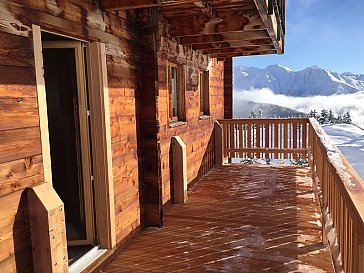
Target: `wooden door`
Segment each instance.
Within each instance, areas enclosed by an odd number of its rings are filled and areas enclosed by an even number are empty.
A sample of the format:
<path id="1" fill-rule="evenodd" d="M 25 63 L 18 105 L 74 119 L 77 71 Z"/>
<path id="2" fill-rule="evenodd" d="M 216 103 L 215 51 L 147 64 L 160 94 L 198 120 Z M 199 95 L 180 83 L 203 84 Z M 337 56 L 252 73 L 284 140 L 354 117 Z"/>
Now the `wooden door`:
<path id="1" fill-rule="evenodd" d="M 65 205 L 67 233 L 68 245 L 93 245 L 95 239 L 93 194 L 92 183 L 92 166 L 91 162 L 89 118 L 85 58 L 84 49 L 81 42 L 73 41 L 45 41 L 42 43 L 43 49 L 44 71 L 47 101 L 48 122 L 49 128 L 53 185 Z"/>

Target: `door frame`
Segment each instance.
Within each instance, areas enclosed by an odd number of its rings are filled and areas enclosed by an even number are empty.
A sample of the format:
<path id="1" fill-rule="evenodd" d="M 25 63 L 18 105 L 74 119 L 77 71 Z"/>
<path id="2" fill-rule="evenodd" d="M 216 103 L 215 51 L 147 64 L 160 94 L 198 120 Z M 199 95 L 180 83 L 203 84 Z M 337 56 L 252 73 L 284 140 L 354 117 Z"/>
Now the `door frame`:
<path id="1" fill-rule="evenodd" d="M 92 175 L 90 145 L 89 124 L 87 112 L 89 108 L 87 100 L 86 77 L 86 68 L 84 59 L 84 52 L 82 48 L 82 43 L 78 41 L 42 41 L 42 48 L 49 49 L 61 49 L 65 48 L 70 49 L 74 49 L 75 55 L 76 76 L 77 82 L 78 119 L 79 125 L 80 140 L 81 148 L 80 146 L 82 174 L 83 194 L 83 208 L 85 217 L 86 229 L 86 240 L 73 240 L 68 241 L 68 246 L 81 245 L 93 245 L 95 242 L 94 207 L 93 196 L 92 181 L 91 177 Z"/>
<path id="2" fill-rule="evenodd" d="M 105 43 L 97 42 L 86 43 L 86 51 L 87 73 L 86 77 L 88 82 L 89 98 L 91 137 L 94 179 L 96 224 L 97 244 L 104 248 L 111 249 L 116 246 L 115 214 L 114 199 L 114 192 L 112 168 L 112 154 L 110 124 L 109 98 L 107 74 L 106 53 Z M 65 37 L 64 35 L 42 29 L 37 25 L 32 25 L 35 64 L 36 84 L 38 103 L 38 107 L 42 149 L 44 181 L 52 184 L 51 162 L 49 136 L 46 96 L 43 62 L 41 32 L 43 31 Z M 73 40 L 81 41 L 79 38 Z"/>

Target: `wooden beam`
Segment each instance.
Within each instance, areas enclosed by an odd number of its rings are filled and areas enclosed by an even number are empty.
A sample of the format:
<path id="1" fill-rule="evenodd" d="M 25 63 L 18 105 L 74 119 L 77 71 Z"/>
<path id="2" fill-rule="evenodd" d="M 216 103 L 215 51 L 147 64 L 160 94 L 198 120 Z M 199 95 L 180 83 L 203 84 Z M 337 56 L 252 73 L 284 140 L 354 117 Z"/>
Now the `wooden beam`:
<path id="1" fill-rule="evenodd" d="M 247 52 L 242 51 L 240 52 L 228 53 L 224 53 L 210 54 L 209 56 L 212 58 L 223 59 L 235 57 L 242 56 L 247 56 L 260 55 L 277 54 L 276 50 L 274 49 L 270 49 L 272 50 L 253 51 Z"/>
<path id="2" fill-rule="evenodd" d="M 254 0 L 254 1 L 262 19 L 265 26 L 274 46 L 275 47 L 278 54 L 282 54 L 283 52 L 283 45 L 282 40 L 278 41 L 277 29 L 277 25 L 273 22 L 275 17 L 274 13 L 273 15 L 268 15 L 268 10 L 266 2 L 266 0 Z"/>
<path id="3" fill-rule="evenodd" d="M 271 42 L 270 38 L 265 38 L 267 39 L 258 39 L 243 41 L 230 41 L 214 43 L 198 44 L 192 46 L 193 51 L 194 50 L 200 50 L 219 49 L 225 48 L 242 47 L 253 47 L 261 45 L 272 45 Z"/>
<path id="4" fill-rule="evenodd" d="M 179 37 L 178 39 L 180 44 L 185 45 L 192 45 L 199 44 L 214 43 L 230 41 L 248 41 L 254 39 L 264 39 L 269 37 L 266 30 L 257 30 L 255 31 L 249 31 L 233 32 L 229 32 L 222 34 L 211 34 L 205 35 L 189 36 Z"/>
<path id="5" fill-rule="evenodd" d="M 264 45 L 245 47 L 233 47 L 217 49 L 211 49 L 203 50 L 203 53 L 206 54 L 214 55 L 215 54 L 219 54 L 236 53 L 245 52 L 249 53 L 250 52 L 257 52 L 261 51 L 274 50 L 274 49 L 273 45 L 271 45 L 267 44 L 269 45 Z"/>
<path id="6" fill-rule="evenodd" d="M 32 25 L 33 42 L 34 56 L 35 67 L 36 81 L 37 92 L 38 106 L 39 120 L 41 136 L 42 150 L 43 167 L 44 181 L 52 184 L 51 156 L 49 138 L 48 119 L 45 84 L 43 62 L 42 46 L 41 35 L 41 31 L 40 27 L 36 25 Z"/>
<path id="7" fill-rule="evenodd" d="M 202 12 L 206 15 L 211 18 L 215 18 L 216 17 L 216 13 L 215 9 L 211 6 L 207 0 L 203 0 L 203 1 L 194 2 L 195 5 L 200 8 Z"/>
<path id="8" fill-rule="evenodd" d="M 155 7 L 171 5 L 175 5 L 198 2 L 195 0 L 103 0 L 101 1 L 103 9 L 110 11 L 115 10 L 120 10 L 135 9 L 142 8 Z"/>
<path id="9" fill-rule="evenodd" d="M 230 32 L 241 31 L 245 31 L 264 30 L 265 26 L 258 12 L 251 11 L 247 11 L 237 12 L 232 11 L 228 12 L 220 13 L 215 17 L 211 18 L 200 14 L 191 16 L 184 17 L 178 16 L 180 17 L 169 18 L 170 30 L 171 35 L 175 37 L 204 34 L 214 34 Z"/>

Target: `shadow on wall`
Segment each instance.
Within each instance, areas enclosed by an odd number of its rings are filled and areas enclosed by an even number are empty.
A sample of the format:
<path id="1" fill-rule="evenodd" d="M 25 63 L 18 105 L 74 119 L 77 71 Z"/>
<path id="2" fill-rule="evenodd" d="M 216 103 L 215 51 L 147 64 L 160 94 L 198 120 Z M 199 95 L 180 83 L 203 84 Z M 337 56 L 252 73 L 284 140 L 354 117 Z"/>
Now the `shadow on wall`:
<path id="1" fill-rule="evenodd" d="M 16 272 L 20 273 L 22 272 L 29 273 L 29 269 L 33 268 L 32 246 L 31 239 L 30 224 L 28 204 L 28 199 L 27 192 L 28 191 L 24 190 L 21 195 L 20 199 L 19 204 L 12 229 L 13 233 L 14 253 L 16 266 Z"/>

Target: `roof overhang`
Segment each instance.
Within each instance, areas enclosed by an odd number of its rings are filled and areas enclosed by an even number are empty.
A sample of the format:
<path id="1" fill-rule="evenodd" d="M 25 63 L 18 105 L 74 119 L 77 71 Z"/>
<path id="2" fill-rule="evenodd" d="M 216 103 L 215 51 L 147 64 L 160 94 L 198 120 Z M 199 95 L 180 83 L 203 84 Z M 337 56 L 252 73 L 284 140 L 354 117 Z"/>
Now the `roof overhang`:
<path id="1" fill-rule="evenodd" d="M 189 45 L 196 50 L 201 50 L 212 57 L 221 58 L 226 58 L 238 56 L 274 54 L 283 54 L 284 47 L 285 0 L 204 0 L 202 1 L 190 0 L 102 0 L 102 5 L 105 10 L 122 10 L 158 7 L 158 11 L 166 18 L 169 24 L 169 32 L 171 36 L 176 38 L 179 43 L 183 45 Z"/>

